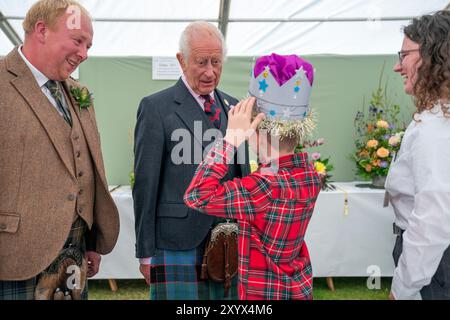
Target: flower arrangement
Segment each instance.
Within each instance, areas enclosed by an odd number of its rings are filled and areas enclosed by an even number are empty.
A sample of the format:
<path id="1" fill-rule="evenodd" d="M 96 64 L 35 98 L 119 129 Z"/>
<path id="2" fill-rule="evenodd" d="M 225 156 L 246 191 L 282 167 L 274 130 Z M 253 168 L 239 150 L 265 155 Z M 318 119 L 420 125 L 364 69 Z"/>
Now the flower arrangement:
<path id="1" fill-rule="evenodd" d="M 333 176 L 330 174 L 333 169 L 333 165 L 330 162 L 330 157 L 322 158 L 321 153 L 316 151 L 311 154 L 312 164 L 321 179 L 322 185 L 322 190 L 331 189 L 330 178 Z M 326 142 L 322 137 L 316 140 L 311 142 L 307 141 L 303 145 L 296 147 L 296 152 L 302 152 L 304 148 L 308 148 L 317 147 L 322 145 Z"/>
<path id="2" fill-rule="evenodd" d="M 387 176 L 390 164 L 395 155 L 399 151 L 406 124 L 400 124 L 398 117 L 400 112 L 400 106 L 396 104 L 392 104 L 388 102 L 386 94 L 386 87 L 381 88 L 381 76 L 378 88 L 372 92 L 372 97 L 369 104 L 369 109 L 367 113 L 364 111 L 358 111 L 354 120 L 357 136 L 355 140 L 356 151 L 352 156 L 355 162 L 357 169 L 357 174 L 367 180 Z"/>
<path id="3" fill-rule="evenodd" d="M 92 105 L 93 101 L 92 93 L 90 93 L 86 87 L 78 88 L 80 87 L 72 87 L 71 86 L 70 91 L 73 97 L 79 106 L 80 111 L 80 113 L 82 109 L 86 109 L 90 107 Z"/>

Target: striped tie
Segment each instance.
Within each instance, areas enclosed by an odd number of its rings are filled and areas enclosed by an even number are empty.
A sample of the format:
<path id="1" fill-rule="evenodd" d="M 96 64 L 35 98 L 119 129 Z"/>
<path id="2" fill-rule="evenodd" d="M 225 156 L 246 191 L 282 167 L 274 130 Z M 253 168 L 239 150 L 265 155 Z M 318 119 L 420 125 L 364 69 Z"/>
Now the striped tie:
<path id="1" fill-rule="evenodd" d="M 63 100 L 62 92 L 56 82 L 52 80 L 48 80 L 45 84 L 45 85 L 50 92 L 53 98 L 55 99 L 57 107 L 66 122 L 72 127 L 72 121 L 71 116 L 69 110 L 68 110 L 64 107 Z"/>
<path id="2" fill-rule="evenodd" d="M 220 108 L 211 97 L 210 95 L 201 95 L 201 97 L 205 100 L 204 103 L 204 110 L 206 114 L 210 120 L 213 125 L 218 129 L 220 128 Z"/>

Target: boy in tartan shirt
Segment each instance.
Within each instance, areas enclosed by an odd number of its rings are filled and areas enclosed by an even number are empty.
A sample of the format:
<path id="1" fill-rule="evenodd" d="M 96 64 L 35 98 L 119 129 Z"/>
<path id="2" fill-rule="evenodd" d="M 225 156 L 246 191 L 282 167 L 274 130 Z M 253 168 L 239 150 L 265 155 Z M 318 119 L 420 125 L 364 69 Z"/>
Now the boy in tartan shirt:
<path id="1" fill-rule="evenodd" d="M 252 135 L 265 117 L 265 113 L 259 113 L 252 121 L 252 110 L 256 99 L 252 97 L 242 101 L 229 111 L 227 132 L 225 138 L 216 142 L 205 159 L 199 166 L 193 179 L 185 194 L 184 200 L 187 205 L 209 215 L 227 218 L 237 219 L 239 224 L 238 253 L 239 298 L 244 300 L 259 299 L 312 299 L 312 272 L 310 260 L 304 237 L 310 219 L 320 190 L 320 179 L 312 166 L 308 161 L 306 153 L 293 153 L 298 142 L 298 137 L 291 138 L 285 137 L 280 140 L 278 149 L 274 141 L 280 138 L 275 135 L 267 135 L 261 130 Z M 249 176 L 221 183 L 228 170 L 228 165 L 237 149 L 248 138 L 251 146 L 255 148 L 264 164 Z M 268 152 L 266 157 L 262 152 L 265 148 Z"/>

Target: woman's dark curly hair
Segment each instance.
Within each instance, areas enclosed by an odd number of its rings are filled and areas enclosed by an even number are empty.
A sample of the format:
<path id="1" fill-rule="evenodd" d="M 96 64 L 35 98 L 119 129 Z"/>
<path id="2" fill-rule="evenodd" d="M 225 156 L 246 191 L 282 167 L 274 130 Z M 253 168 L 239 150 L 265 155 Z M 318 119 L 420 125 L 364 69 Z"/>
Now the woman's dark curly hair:
<path id="1" fill-rule="evenodd" d="M 418 79 L 414 85 L 414 92 L 415 104 L 419 113 L 426 109 L 430 109 L 440 100 L 444 103 L 450 103 L 450 11 L 446 10 L 442 10 L 430 15 L 426 15 L 413 19 L 411 24 L 405 27 L 403 31 L 408 38 L 419 45 L 422 62 L 418 70 Z M 444 114 L 449 115 L 448 108 L 443 108 Z"/>

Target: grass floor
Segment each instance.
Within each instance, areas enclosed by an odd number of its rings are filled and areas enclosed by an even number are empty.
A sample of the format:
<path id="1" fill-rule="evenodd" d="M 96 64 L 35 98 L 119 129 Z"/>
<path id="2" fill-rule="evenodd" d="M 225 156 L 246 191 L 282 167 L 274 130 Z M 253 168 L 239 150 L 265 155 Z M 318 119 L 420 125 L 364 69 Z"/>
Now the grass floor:
<path id="1" fill-rule="evenodd" d="M 381 278 L 381 289 L 368 290 L 366 283 L 367 278 L 333 278 L 335 289 L 334 293 L 328 289 L 325 278 L 316 278 L 314 281 L 314 299 L 319 300 L 383 300 L 388 298 L 392 278 Z M 110 288 L 107 280 L 89 280 L 89 299 L 94 300 L 144 300 L 148 299 L 148 288 L 143 280 L 116 280 L 119 290 L 114 293 Z"/>

